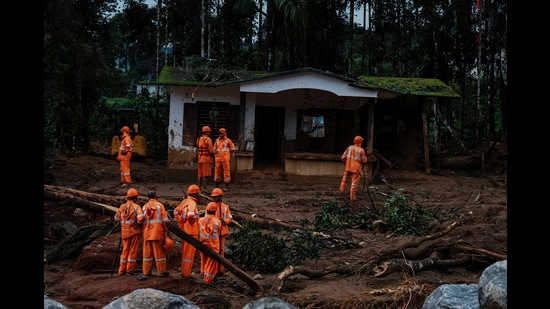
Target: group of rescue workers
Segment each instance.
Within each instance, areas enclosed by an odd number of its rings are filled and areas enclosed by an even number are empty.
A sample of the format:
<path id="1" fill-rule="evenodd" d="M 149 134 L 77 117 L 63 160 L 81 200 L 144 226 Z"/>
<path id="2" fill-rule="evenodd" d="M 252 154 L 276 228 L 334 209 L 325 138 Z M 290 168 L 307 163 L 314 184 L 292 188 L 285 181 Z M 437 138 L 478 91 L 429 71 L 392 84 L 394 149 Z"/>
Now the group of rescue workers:
<path id="1" fill-rule="evenodd" d="M 214 163 L 214 178 L 215 188 L 219 188 L 222 180 L 225 186 L 224 191 L 228 191 L 231 180 L 230 163 L 231 155 L 235 152 L 236 148 L 232 140 L 227 137 L 227 132 L 225 128 L 220 128 L 218 132 L 218 137 L 214 142 L 210 136 L 211 130 L 209 126 L 202 127 L 201 135 L 196 139 L 197 152 L 198 174 L 198 185 L 203 193 L 207 193 L 206 187 L 208 182 L 208 178 L 212 176 L 212 163 Z M 130 163 L 132 155 L 133 142 L 130 133 L 130 128 L 124 125 L 121 129 L 122 136 L 117 158 L 120 163 L 120 182 L 123 187 L 132 184 Z"/>
<path id="2" fill-rule="evenodd" d="M 127 201 L 118 208 L 113 220 L 120 222 L 122 248 L 117 275 L 134 275 L 137 263 L 140 245 L 142 245 L 142 273 L 137 278 L 141 280 L 151 276 L 153 267 L 155 265 L 159 276 L 166 277 L 170 275 L 167 269 L 167 251 L 174 247 L 174 242 L 169 236 L 169 231 L 166 224 L 170 219 L 164 205 L 157 200 L 157 194 L 155 190 L 149 190 L 147 203 L 141 208 L 137 203 L 139 193 L 135 188 L 131 188 L 126 192 Z M 206 205 L 205 214 L 201 217 L 197 206 L 198 198 L 201 192 L 197 184 L 191 184 L 187 190 L 187 195 L 174 210 L 174 218 L 177 222 L 180 229 L 193 237 L 223 257 L 225 240 L 229 233 L 228 225 L 232 222 L 232 215 L 229 207 L 223 200 L 223 191 L 219 188 L 214 188 L 211 193 L 211 201 Z M 200 252 L 200 272 L 205 283 L 210 284 L 214 282 L 217 277 L 224 276 L 224 267 L 214 259 Z M 181 265 L 181 278 L 193 278 L 192 272 L 196 249 L 192 244 L 182 241 Z"/>
<path id="3" fill-rule="evenodd" d="M 225 240 L 229 233 L 228 225 L 233 221 L 229 206 L 221 200 L 225 191 L 229 190 L 229 183 L 231 182 L 230 159 L 236 148 L 224 128 L 220 128 L 218 138 L 213 142 L 210 137 L 211 131 L 210 126 L 204 126 L 196 141 L 197 151 L 198 175 L 197 184 L 191 184 L 187 190 L 187 195 L 174 210 L 174 217 L 180 229 L 198 240 L 223 257 L 224 253 Z M 156 190 L 148 191 L 148 202 L 141 208 L 137 203 L 139 192 L 134 188 L 130 188 L 126 194 L 127 200 L 117 211 L 113 219 L 120 222 L 122 251 L 117 275 L 133 275 L 136 267 L 141 240 L 143 236 L 142 253 L 142 273 L 137 279 L 150 277 L 154 264 L 161 278 L 169 276 L 166 251 L 173 247 L 173 240 L 168 237 L 169 233 L 166 224 L 170 220 L 163 204 L 158 201 Z M 363 138 L 359 135 L 354 138 L 354 144 L 347 147 L 341 157 L 346 167 L 339 188 L 339 193 L 345 194 L 348 178 L 351 178 L 350 202 L 356 201 L 358 189 L 362 176 L 362 168 L 368 159 L 365 151 L 362 147 Z M 131 153 L 133 144 L 130 135 L 130 129 L 125 125 L 121 130 L 123 135 L 117 159 L 120 161 L 121 183 L 124 187 L 131 184 L 130 167 Z M 200 272 L 205 283 L 213 283 L 218 276 L 223 276 L 224 270 L 223 265 L 200 251 Z M 196 248 L 192 245 L 182 240 L 181 271 L 181 278 L 192 278 L 192 271 Z M 212 176 L 212 163 L 214 163 L 214 179 L 215 187 L 211 193 L 211 201 L 206 206 L 204 216 L 200 218 L 197 204 L 199 195 L 207 193 L 208 178 Z M 219 184 L 223 181 L 225 188 L 221 189 Z"/>

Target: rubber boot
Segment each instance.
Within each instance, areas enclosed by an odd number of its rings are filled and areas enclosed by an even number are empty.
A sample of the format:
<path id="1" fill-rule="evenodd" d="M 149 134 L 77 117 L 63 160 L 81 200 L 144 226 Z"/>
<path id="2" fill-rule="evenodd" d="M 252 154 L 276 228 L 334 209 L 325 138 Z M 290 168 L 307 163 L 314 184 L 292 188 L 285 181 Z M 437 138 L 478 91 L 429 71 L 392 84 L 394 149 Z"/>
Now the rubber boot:
<path id="1" fill-rule="evenodd" d="M 225 189 L 222 190 L 224 191 L 228 191 L 229 189 L 229 184 L 227 183 L 225 183 Z"/>
<path id="2" fill-rule="evenodd" d="M 219 184 L 221 184 L 219 182 L 215 182 L 215 188 L 219 188 Z"/>

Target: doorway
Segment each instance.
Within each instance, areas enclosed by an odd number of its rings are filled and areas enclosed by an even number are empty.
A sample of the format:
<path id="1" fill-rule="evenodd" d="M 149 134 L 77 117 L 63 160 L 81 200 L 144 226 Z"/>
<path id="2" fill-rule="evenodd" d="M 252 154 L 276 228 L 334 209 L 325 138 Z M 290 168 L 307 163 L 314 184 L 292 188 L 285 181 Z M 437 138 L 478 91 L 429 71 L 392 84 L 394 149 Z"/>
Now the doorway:
<path id="1" fill-rule="evenodd" d="M 284 108 L 267 106 L 257 106 L 255 113 L 255 134 L 254 138 L 255 142 L 255 163 L 274 163 L 278 164 L 282 162 L 281 157 L 281 145 L 284 132 Z"/>

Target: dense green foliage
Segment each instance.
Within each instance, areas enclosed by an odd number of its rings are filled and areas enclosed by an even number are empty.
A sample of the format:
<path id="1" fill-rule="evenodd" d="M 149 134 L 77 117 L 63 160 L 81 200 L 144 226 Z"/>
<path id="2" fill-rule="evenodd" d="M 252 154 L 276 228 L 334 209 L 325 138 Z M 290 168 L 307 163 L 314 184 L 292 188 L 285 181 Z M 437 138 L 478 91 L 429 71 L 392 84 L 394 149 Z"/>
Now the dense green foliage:
<path id="1" fill-rule="evenodd" d="M 507 116 L 507 4 L 505 0 L 482 1 L 478 10 L 474 1 L 402 1 L 368 0 L 346 1 L 290 0 L 158 1 L 156 7 L 148 7 L 143 0 L 100 0 L 66 1 L 55 0 L 44 3 L 44 145 L 45 169 L 59 154 L 89 153 L 92 141 L 110 139 L 112 108 L 104 103 L 104 98 L 130 98 L 147 122 L 142 126 L 152 142 L 166 138 L 166 114 L 161 107 L 167 100 L 154 94 L 152 99 L 140 99 L 132 91 L 136 82 L 155 81 L 164 65 L 191 69 L 195 66 L 191 59 L 207 59 L 228 70 L 280 71 L 310 67 L 348 76 L 409 77 L 436 78 L 449 85 L 461 96 L 459 102 L 440 111 L 434 110 L 428 117 L 448 116 L 444 127 L 430 127 L 430 135 L 438 137 L 437 130 L 448 130 L 457 147 L 438 148 L 434 153 L 470 152 L 485 147 L 489 142 L 506 140 Z M 165 160 L 161 146 L 151 145 L 149 154 Z M 355 8 L 363 8 L 364 16 L 353 16 Z M 352 21 L 361 20 L 363 27 Z"/>
<path id="2" fill-rule="evenodd" d="M 248 270 L 254 270 L 266 274 L 278 273 L 288 266 L 301 264 L 305 259 L 318 259 L 323 248 L 320 239 L 308 232 L 301 231 L 297 231 L 293 233 L 282 231 L 278 233 L 262 233 L 262 230 L 252 222 L 245 222 L 242 229 L 233 232 L 229 237 L 235 241 L 230 246 L 232 253 L 232 260 L 242 268 Z"/>
<path id="3" fill-rule="evenodd" d="M 408 235 L 419 236 L 423 234 L 429 227 L 429 221 L 434 217 L 431 213 L 423 210 L 420 206 L 416 208 L 411 207 L 409 198 L 403 189 L 399 189 L 395 194 L 391 196 L 385 204 L 381 213 L 381 219 L 385 221 L 389 230 L 396 236 Z"/>

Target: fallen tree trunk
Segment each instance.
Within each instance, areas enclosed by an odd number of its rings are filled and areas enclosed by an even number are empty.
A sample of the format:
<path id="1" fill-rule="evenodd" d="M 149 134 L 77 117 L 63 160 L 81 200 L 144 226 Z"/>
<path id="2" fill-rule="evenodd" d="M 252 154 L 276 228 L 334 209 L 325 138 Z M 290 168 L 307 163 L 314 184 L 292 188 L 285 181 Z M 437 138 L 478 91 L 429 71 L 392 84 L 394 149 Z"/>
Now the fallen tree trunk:
<path id="1" fill-rule="evenodd" d="M 418 238 L 417 240 L 409 242 L 400 246 L 383 250 L 380 253 L 381 256 L 393 256 L 398 255 L 402 252 L 409 248 L 416 248 L 420 246 L 424 242 L 428 240 L 433 240 L 443 236 L 449 233 L 453 228 L 459 224 L 455 221 L 443 230 L 433 234 L 428 235 L 424 237 Z M 414 256 L 418 256 L 418 252 L 410 254 L 412 257 L 405 255 L 405 258 L 414 258 Z"/>
<path id="2" fill-rule="evenodd" d="M 118 197 L 88 192 L 64 187 L 49 185 L 44 184 L 44 198 L 47 200 L 64 202 L 73 204 L 76 207 L 80 207 L 88 210 L 105 214 L 102 207 L 115 207 L 114 212 L 124 201 L 124 197 Z M 254 222 L 264 228 L 282 228 L 292 230 L 301 228 L 300 226 L 287 224 L 286 223 L 267 219 L 257 218 L 243 219 L 245 218 L 235 214 L 233 223 L 240 228 L 244 228 L 240 223 L 235 220 L 240 219 Z M 176 207 L 170 207 L 169 205 L 177 205 L 182 201 L 168 200 L 159 198 L 158 201 L 164 204 L 167 210 Z M 141 203 L 138 196 L 138 201 L 141 205 L 146 203 L 147 199 L 141 196 Z M 209 201 L 213 201 L 210 197 L 201 193 L 200 196 Z M 202 214 L 204 210 L 198 212 Z"/>
<path id="3" fill-rule="evenodd" d="M 249 285 L 255 292 L 260 291 L 261 287 L 255 280 L 236 266 L 230 261 L 226 259 L 202 243 L 197 239 L 182 230 L 173 223 L 169 221 L 166 225 L 169 231 L 180 237 L 183 240 L 194 246 L 196 249 L 220 263 L 229 271 Z"/>
<path id="4" fill-rule="evenodd" d="M 374 277 L 384 277 L 395 272 L 405 272 L 409 274 L 414 274 L 426 270 L 435 266 L 445 266 L 447 267 L 460 265 L 464 265 L 471 261 L 473 257 L 465 256 L 457 259 L 447 260 L 441 260 L 438 258 L 431 257 L 426 259 L 416 261 L 400 259 L 391 259 L 384 262 L 383 264 L 379 265 L 373 269 L 374 273 Z"/>
<path id="5" fill-rule="evenodd" d="M 57 201 L 61 200 L 65 202 L 70 202 L 73 206 L 80 207 L 84 209 L 88 210 L 105 215 L 112 216 L 115 214 L 119 207 L 113 207 L 113 206 L 91 201 L 78 197 L 72 195 L 67 193 L 55 192 L 44 190 L 44 200 L 50 200 Z"/>
<path id="6" fill-rule="evenodd" d="M 354 273 L 357 270 L 352 266 L 346 266 L 330 268 L 324 269 L 325 270 L 316 271 L 299 266 L 289 266 L 284 269 L 277 277 L 279 284 L 276 289 L 276 292 L 279 293 L 282 291 L 284 284 L 289 277 L 296 274 L 300 274 L 308 277 L 313 279 L 317 279 L 329 274 L 336 273 L 336 274 L 347 275 Z"/>
<path id="7" fill-rule="evenodd" d="M 93 193 L 85 191 L 78 190 L 66 187 L 50 185 L 44 184 L 44 191 L 50 192 L 54 192 L 58 193 L 69 194 L 73 196 L 100 203 L 118 207 L 125 202 L 125 197 L 121 196 L 115 196 L 100 194 Z"/>

